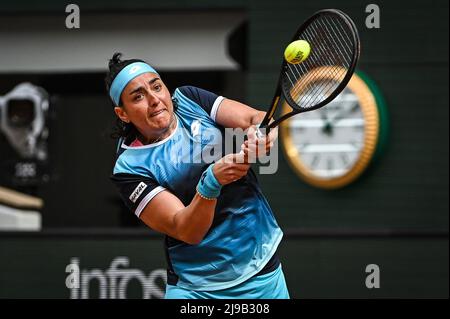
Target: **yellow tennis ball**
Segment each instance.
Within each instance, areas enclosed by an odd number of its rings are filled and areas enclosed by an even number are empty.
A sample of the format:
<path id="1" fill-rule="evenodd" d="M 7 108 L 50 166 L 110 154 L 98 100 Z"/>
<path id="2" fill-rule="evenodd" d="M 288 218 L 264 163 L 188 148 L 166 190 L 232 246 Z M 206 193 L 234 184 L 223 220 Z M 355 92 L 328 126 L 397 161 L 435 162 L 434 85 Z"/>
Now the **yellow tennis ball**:
<path id="1" fill-rule="evenodd" d="M 285 50 L 284 55 L 286 61 L 292 64 L 297 64 L 302 62 L 307 59 L 310 53 L 311 49 L 310 45 L 307 41 L 303 40 L 296 40 L 288 45 Z"/>

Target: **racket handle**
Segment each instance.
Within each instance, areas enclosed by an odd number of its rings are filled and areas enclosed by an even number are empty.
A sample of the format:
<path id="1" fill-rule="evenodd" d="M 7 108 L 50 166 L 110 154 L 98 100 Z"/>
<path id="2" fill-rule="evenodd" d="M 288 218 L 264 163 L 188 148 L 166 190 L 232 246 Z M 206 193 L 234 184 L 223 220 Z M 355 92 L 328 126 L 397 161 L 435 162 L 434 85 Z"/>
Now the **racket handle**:
<path id="1" fill-rule="evenodd" d="M 270 116 L 269 112 L 267 112 L 264 118 L 260 124 L 259 126 L 260 128 L 264 128 L 269 124 L 271 115 Z"/>
<path id="2" fill-rule="evenodd" d="M 259 125 L 256 132 L 258 138 L 260 138 L 264 136 L 269 134 L 271 128 L 270 125 L 268 125 L 270 121 L 270 117 L 267 116 L 267 113 L 266 116 L 263 120 Z"/>
<path id="3" fill-rule="evenodd" d="M 260 125 L 258 128 L 257 126 L 256 135 L 256 136 L 258 139 L 264 137 L 265 135 L 260 129 L 260 128 L 264 129 L 262 130 L 268 134 L 270 129 L 267 129 L 267 127 L 262 128 Z"/>
<path id="4" fill-rule="evenodd" d="M 266 135 L 269 134 L 270 130 L 273 126 L 270 125 L 270 122 L 277 108 L 278 104 L 280 101 L 280 96 L 279 92 L 277 92 L 274 97 L 272 101 L 271 108 L 267 111 L 265 116 L 259 126 L 260 130 L 262 128 Z M 264 136 L 261 131 L 259 131 L 260 135 Z"/>

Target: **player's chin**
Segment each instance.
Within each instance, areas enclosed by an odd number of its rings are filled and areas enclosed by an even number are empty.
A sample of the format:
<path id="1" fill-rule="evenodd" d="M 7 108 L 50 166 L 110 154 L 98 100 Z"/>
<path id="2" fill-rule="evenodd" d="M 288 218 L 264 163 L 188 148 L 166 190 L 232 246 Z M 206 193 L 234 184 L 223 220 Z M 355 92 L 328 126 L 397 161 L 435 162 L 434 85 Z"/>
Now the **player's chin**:
<path id="1" fill-rule="evenodd" d="M 168 111 L 163 111 L 161 114 L 148 118 L 149 126 L 153 127 L 157 129 L 164 129 L 168 127 L 170 125 L 171 121 L 171 117 Z"/>

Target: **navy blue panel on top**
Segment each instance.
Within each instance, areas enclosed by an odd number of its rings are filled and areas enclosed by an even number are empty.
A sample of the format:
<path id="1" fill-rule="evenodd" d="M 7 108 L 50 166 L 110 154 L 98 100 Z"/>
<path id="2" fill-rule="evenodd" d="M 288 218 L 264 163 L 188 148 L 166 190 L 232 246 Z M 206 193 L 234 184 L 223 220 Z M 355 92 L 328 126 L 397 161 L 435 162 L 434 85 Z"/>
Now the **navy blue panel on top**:
<path id="1" fill-rule="evenodd" d="M 211 116 L 211 111 L 214 104 L 214 103 L 219 96 L 218 95 L 203 89 L 192 86 L 184 86 L 179 88 L 179 89 L 182 94 L 196 103 L 200 106 Z"/>
<path id="2" fill-rule="evenodd" d="M 110 177 L 118 189 L 121 197 L 126 206 L 133 212 L 138 215 L 139 215 L 147 203 L 150 201 L 149 194 L 152 195 L 152 191 L 155 196 L 157 192 L 163 190 L 156 180 L 152 178 L 133 174 L 120 173 L 114 175 Z M 139 205 L 144 206 L 138 210 Z M 144 205 L 140 205 L 142 201 L 144 201 Z"/>

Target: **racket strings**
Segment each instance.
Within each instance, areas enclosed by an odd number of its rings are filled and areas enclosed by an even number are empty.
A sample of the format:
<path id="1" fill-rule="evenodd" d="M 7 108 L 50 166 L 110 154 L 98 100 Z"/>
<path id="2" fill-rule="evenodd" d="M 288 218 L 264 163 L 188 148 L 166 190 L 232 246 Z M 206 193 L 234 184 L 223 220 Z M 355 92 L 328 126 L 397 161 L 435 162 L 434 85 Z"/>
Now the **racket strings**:
<path id="1" fill-rule="evenodd" d="M 328 98 L 338 87 L 343 80 L 352 64 L 356 48 L 356 44 L 353 39 L 352 30 L 343 18 L 338 16 L 322 15 L 311 22 L 297 38 L 307 40 L 311 47 L 311 52 L 309 57 L 303 62 L 299 64 L 287 64 L 284 73 L 283 84 L 285 93 L 288 93 L 291 99 L 297 104 L 298 108 L 305 109 L 311 108 Z"/>
<path id="2" fill-rule="evenodd" d="M 312 73 L 314 72 L 307 73 L 307 70 L 303 69 L 306 68 L 302 66 L 301 68 L 303 72 L 308 74 L 302 78 L 302 82 L 295 83 L 296 79 L 288 78 L 292 86 L 291 93 L 292 97 L 296 100 L 298 104 L 302 103 L 302 106 L 305 101 L 298 100 L 302 98 L 302 95 L 300 95 L 300 92 L 308 91 L 316 97 L 321 92 L 318 88 L 312 84 L 312 78 L 317 76 L 315 75 L 321 75 L 319 76 L 325 75 L 325 70 L 318 72 Z M 290 72 L 296 73 L 299 79 L 302 75 L 302 72 L 300 72 L 295 68 Z M 332 70 L 331 72 L 337 72 Z M 301 88 L 305 88 L 306 86 L 306 90 Z M 291 68 L 290 66 L 287 67 Z"/>
<path id="3" fill-rule="evenodd" d="M 347 52 L 346 48 L 349 48 L 345 40 L 341 43 L 337 43 L 335 39 L 343 39 L 342 34 L 338 35 L 336 31 L 338 27 L 334 28 L 330 25 L 326 17 L 325 16 L 322 23 L 322 21 L 318 21 L 318 25 L 319 23 L 324 29 L 327 33 L 328 35 L 327 39 L 331 39 L 336 49 L 341 49 L 343 54 L 347 59 L 349 61 L 351 60 L 351 50 L 350 48 L 350 53 L 348 52 Z M 343 56 L 338 55 L 334 56 L 337 58 L 341 58 Z"/>
<path id="4" fill-rule="evenodd" d="M 315 98 L 320 96 L 320 94 L 329 91 L 330 87 L 328 86 L 324 88 L 324 92 L 321 92 L 317 86 L 313 86 L 312 82 L 313 78 L 324 78 L 327 72 L 329 73 L 333 73 L 334 78 L 340 70 L 333 66 L 329 70 L 322 68 L 320 72 L 319 69 L 316 69 L 315 72 L 308 72 L 307 68 L 313 68 L 314 62 L 313 61 L 306 63 L 306 65 L 301 67 L 303 72 L 308 74 L 302 78 L 303 79 L 296 84 L 298 85 L 293 85 L 292 95 L 297 99 L 300 90 L 305 86 L 307 87 L 307 91 L 311 91 L 310 94 L 312 102 L 314 102 Z M 301 74 L 297 71 L 299 78 L 301 77 Z M 334 64 L 329 61 L 331 66 Z M 334 83 L 330 81 L 329 84 Z M 301 101 L 304 103 L 306 101 Z"/>
<path id="5" fill-rule="evenodd" d="M 327 86 L 323 87 L 319 87 L 313 84 L 315 79 L 325 77 L 329 73 L 333 73 L 334 78 L 338 72 L 333 66 L 332 69 L 321 69 L 320 71 L 316 70 L 315 72 L 309 72 L 306 76 L 302 78 L 303 82 L 298 82 L 294 84 L 295 79 L 292 79 L 289 75 L 289 79 L 292 86 L 291 95 L 297 103 L 307 107 L 309 102 L 313 103 L 317 98 L 321 98 L 324 94 L 329 95 L 332 90 L 331 84 L 334 82 L 329 81 Z M 310 97 L 309 101 L 304 100 L 304 95 L 299 93 L 304 93 L 305 91 L 309 93 L 308 96 Z M 298 69 L 295 73 L 300 77 L 301 75 Z M 307 72 L 303 70 L 305 74 Z"/>
<path id="6" fill-rule="evenodd" d="M 311 86 L 310 82 L 311 78 L 314 74 L 312 72 L 308 74 L 308 68 L 311 69 L 313 65 L 316 65 L 317 63 L 315 60 L 315 55 L 311 56 L 311 60 L 308 59 L 303 63 L 299 65 L 294 65 L 288 64 L 288 66 L 291 70 L 291 72 L 295 73 L 297 77 L 294 80 L 290 78 L 291 85 L 294 89 L 291 96 L 296 97 L 300 88 L 305 84 L 311 90 Z M 324 54 L 323 49 L 320 45 L 317 49 L 320 54 Z M 308 34 L 306 35 L 307 41 L 311 41 L 312 36 Z M 302 78 L 302 81 L 296 84 L 295 86 L 295 82 L 303 76 L 305 74 L 307 75 Z M 327 62 L 331 63 L 331 60 L 327 60 Z"/>
<path id="7" fill-rule="evenodd" d="M 345 71 L 339 72 L 336 67 L 342 65 L 342 60 L 339 55 L 333 56 L 329 54 L 329 47 L 333 50 L 337 50 L 337 42 L 333 40 L 335 36 L 322 21 L 317 20 L 312 23 L 312 28 L 308 28 L 305 33 L 309 35 L 310 40 L 320 39 L 320 41 L 315 41 L 318 45 L 318 54 L 312 56 L 312 59 L 303 67 L 306 68 L 311 69 L 319 65 L 324 66 L 330 66 L 330 68 L 321 68 L 320 71 L 310 72 L 307 77 L 306 77 L 291 89 L 292 94 L 298 104 L 302 104 L 302 107 L 306 107 L 313 106 L 330 95 L 334 90 L 345 73 Z M 323 81 L 321 85 L 315 85 L 313 89 L 306 90 L 308 93 L 308 98 L 304 98 L 298 99 L 299 93 L 305 83 L 311 82 L 311 78 L 318 78 L 323 79 L 328 78 L 329 82 Z M 347 54 L 347 58 L 350 58 L 345 49 L 343 54 Z M 320 34 L 317 30 L 323 31 Z"/>

